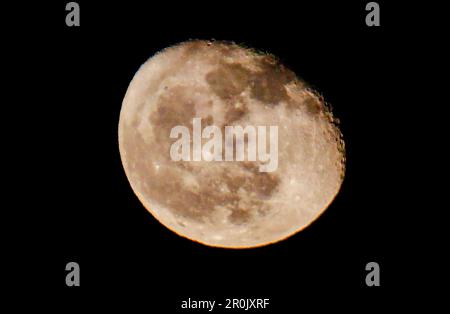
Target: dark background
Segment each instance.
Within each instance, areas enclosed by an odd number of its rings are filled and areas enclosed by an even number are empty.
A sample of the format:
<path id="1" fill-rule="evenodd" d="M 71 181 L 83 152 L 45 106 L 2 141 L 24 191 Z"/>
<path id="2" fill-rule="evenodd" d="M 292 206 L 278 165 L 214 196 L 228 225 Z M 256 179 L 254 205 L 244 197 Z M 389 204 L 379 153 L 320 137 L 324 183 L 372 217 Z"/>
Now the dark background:
<path id="1" fill-rule="evenodd" d="M 363 311 L 385 309 L 388 303 L 403 306 L 397 291 L 413 288 L 409 284 L 412 240 L 408 234 L 404 213 L 411 210 L 403 205 L 404 195 L 409 193 L 404 186 L 404 167 L 409 161 L 401 157 L 404 144 L 402 122 L 397 116 L 404 105 L 399 101 L 405 60 L 410 58 L 401 47 L 410 34 L 398 18 L 403 12 L 388 2 L 378 1 L 381 7 L 381 27 L 366 27 L 365 1 L 221 2 L 156 4 L 151 2 L 105 2 L 78 1 L 81 8 L 81 26 L 69 28 L 65 24 L 65 1 L 19 5 L 3 11 L 5 17 L 13 13 L 15 18 L 7 20 L 8 38 L 19 61 L 14 79 L 21 89 L 11 91 L 20 102 L 13 112 L 25 116 L 22 121 L 27 127 L 16 126 L 14 148 L 22 153 L 12 157 L 23 165 L 23 175 L 11 182 L 11 186 L 25 186 L 11 195 L 16 201 L 9 210 L 20 216 L 21 225 L 9 233 L 12 252 L 6 259 L 19 268 L 11 272 L 16 284 L 14 289 L 27 290 L 41 302 L 59 311 L 143 307 L 145 313 L 181 312 L 181 300 L 189 298 L 224 303 L 224 298 L 270 298 L 270 309 L 260 312 L 283 313 L 299 312 L 306 305 Z M 304 231 L 279 243 L 255 249 L 233 250 L 207 247 L 179 237 L 157 222 L 140 203 L 130 187 L 120 161 L 117 138 L 118 121 L 121 103 L 129 83 L 140 65 L 161 49 L 188 39 L 230 40 L 272 53 L 322 94 L 340 120 L 347 153 L 346 175 L 340 193 L 322 216 Z M 79 262 L 81 270 L 81 287 L 65 287 L 65 264 L 72 261 Z M 367 287 L 365 265 L 373 260 L 381 266 L 381 287 Z"/>

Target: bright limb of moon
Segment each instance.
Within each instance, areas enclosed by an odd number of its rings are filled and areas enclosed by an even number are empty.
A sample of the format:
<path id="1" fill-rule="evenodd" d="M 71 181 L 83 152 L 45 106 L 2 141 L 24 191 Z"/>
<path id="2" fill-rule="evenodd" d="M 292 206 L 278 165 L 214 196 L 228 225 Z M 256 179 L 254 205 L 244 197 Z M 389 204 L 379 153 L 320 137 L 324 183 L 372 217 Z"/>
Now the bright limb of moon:
<path id="1" fill-rule="evenodd" d="M 331 112 L 322 98 L 273 57 L 232 43 L 201 41 L 188 41 L 166 49 L 152 57 L 142 65 L 130 83 L 122 104 L 119 125 L 119 145 L 122 162 L 132 189 L 147 210 L 162 224 L 179 235 L 207 245 L 231 248 L 244 248 L 260 246 L 282 240 L 305 228 L 323 213 L 339 191 L 345 173 L 345 151 L 341 133 Z M 172 161 L 169 151 L 174 141 L 169 135 L 173 126 L 182 125 L 192 130 L 192 120 L 199 116 L 205 125 L 216 125 L 222 129 L 229 125 L 278 125 L 278 168 L 272 172 L 258 172 L 259 161 Z"/>

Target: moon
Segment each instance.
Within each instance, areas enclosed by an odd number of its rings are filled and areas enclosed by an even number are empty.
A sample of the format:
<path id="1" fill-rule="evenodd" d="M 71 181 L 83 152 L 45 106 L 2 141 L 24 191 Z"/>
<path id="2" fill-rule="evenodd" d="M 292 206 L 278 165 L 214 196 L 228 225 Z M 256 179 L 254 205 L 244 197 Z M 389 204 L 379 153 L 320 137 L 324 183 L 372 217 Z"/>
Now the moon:
<path id="1" fill-rule="evenodd" d="M 252 248 L 278 242 L 302 230 L 313 222 L 325 211 L 340 189 L 345 174 L 345 146 L 338 124 L 325 100 L 274 56 L 228 42 L 192 40 L 167 48 L 147 60 L 139 69 L 130 83 L 122 104 L 118 128 L 119 150 L 124 169 L 132 189 L 142 204 L 161 224 L 181 236 L 209 246 L 228 248 Z M 178 125 L 193 129 L 193 118 L 201 118 L 205 125 L 215 125 L 222 129 L 226 126 L 241 125 L 278 125 L 278 168 L 271 172 L 259 172 L 260 161 L 172 161 L 169 150 L 176 139 L 170 137 L 171 128 Z"/>

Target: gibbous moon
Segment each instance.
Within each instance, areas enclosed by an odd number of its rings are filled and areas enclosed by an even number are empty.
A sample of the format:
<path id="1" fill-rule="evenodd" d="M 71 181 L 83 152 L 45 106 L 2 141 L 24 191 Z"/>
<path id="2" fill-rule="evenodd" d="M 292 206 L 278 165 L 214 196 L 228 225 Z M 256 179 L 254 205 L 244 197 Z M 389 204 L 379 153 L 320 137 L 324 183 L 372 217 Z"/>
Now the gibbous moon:
<path id="1" fill-rule="evenodd" d="M 121 160 L 132 189 L 147 210 L 162 224 L 179 235 L 209 246 L 232 248 L 246 248 L 260 246 L 283 240 L 308 226 L 324 212 L 339 191 L 345 173 L 345 151 L 341 133 L 329 108 L 321 97 L 273 56 L 242 47 L 233 43 L 211 41 L 187 41 L 166 49 L 152 57 L 141 66 L 130 83 L 122 104 L 118 131 Z M 190 145 L 192 140 L 194 118 L 201 118 L 202 127 L 213 125 L 223 131 L 226 126 L 278 126 L 278 163 L 275 170 L 262 173 L 260 166 L 265 162 L 258 159 L 239 161 L 173 160 L 170 155 L 171 147 L 177 139 L 170 136 L 174 126 L 186 126 L 190 131 Z"/>

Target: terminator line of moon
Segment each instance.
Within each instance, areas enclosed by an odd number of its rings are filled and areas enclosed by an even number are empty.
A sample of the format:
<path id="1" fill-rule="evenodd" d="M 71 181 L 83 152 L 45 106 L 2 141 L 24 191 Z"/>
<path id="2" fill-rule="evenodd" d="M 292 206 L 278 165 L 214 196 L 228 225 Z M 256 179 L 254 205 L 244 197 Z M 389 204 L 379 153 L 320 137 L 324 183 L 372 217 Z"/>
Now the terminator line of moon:
<path id="1" fill-rule="evenodd" d="M 345 174 L 345 151 L 343 139 L 336 120 L 323 98 L 273 56 L 227 42 L 194 40 L 181 43 L 163 50 L 144 63 L 132 79 L 122 103 L 119 125 L 119 147 L 122 163 L 132 189 L 147 210 L 162 224 L 179 235 L 209 246 L 232 248 L 250 248 L 278 242 L 304 229 L 320 216 L 334 199 L 340 188 Z M 202 125 L 215 125 L 222 129 L 226 126 L 278 125 L 278 168 L 272 172 L 259 172 L 260 161 L 172 161 L 169 151 L 174 141 L 169 135 L 172 128 L 178 125 L 187 126 L 192 131 L 192 122 L 195 117 L 202 119 Z"/>

